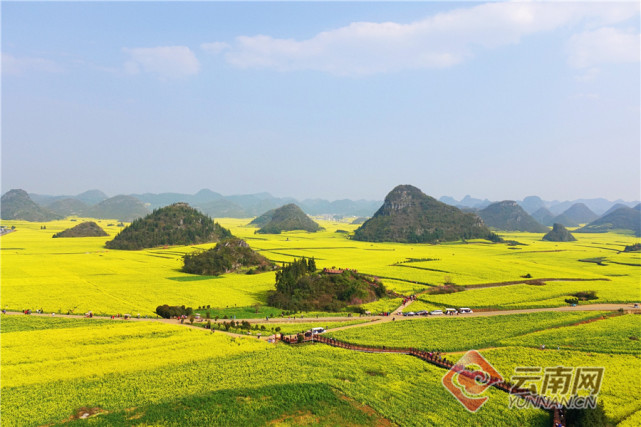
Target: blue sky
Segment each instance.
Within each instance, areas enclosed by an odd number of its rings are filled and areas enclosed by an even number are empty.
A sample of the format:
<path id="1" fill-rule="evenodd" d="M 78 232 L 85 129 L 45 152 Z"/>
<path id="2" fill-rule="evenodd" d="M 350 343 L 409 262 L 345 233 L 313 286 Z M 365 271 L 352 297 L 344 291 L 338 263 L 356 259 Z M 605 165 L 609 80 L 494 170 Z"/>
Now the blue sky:
<path id="1" fill-rule="evenodd" d="M 138 3 L 2 3 L 2 192 L 18 187 L 34 193 L 73 194 L 95 188 L 114 194 L 171 191 L 193 193 L 204 187 L 226 194 L 269 192 L 277 196 L 381 199 L 397 184 L 413 184 L 432 196 L 448 195 L 459 199 L 467 194 L 492 200 L 519 199 L 529 195 L 562 200 L 597 197 L 632 200 L 640 198 L 640 15 L 638 2 L 612 3 L 477 3 L 343 3 L 339 2 L 297 3 L 152 2 Z"/>

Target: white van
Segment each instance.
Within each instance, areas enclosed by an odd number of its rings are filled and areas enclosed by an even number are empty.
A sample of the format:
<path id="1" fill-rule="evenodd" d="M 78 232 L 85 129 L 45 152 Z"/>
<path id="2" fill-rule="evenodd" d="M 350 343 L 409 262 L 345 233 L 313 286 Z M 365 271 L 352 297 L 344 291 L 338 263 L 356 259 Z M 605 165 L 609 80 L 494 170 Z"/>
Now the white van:
<path id="1" fill-rule="evenodd" d="M 325 329 L 322 327 L 314 327 L 316 328 L 312 328 L 311 331 L 312 334 L 320 334 L 325 332 Z"/>
<path id="2" fill-rule="evenodd" d="M 461 314 L 472 313 L 474 312 L 469 308 L 460 308 L 459 311 Z"/>
<path id="3" fill-rule="evenodd" d="M 456 314 L 459 312 L 454 308 L 446 308 L 445 313 L 447 315 L 451 315 Z"/>

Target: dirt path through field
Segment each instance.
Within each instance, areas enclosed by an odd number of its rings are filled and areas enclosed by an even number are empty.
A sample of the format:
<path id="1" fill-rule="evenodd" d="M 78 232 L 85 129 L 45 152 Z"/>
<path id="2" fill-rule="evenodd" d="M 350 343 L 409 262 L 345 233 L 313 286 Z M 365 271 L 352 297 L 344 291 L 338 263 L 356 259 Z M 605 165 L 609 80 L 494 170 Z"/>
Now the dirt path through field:
<path id="1" fill-rule="evenodd" d="M 268 321 L 264 319 L 246 319 L 250 323 L 260 323 L 264 324 L 275 323 L 285 323 L 289 324 L 304 323 L 319 323 L 322 327 L 323 323 L 348 321 L 362 319 L 368 319 L 372 321 L 330 329 L 335 331 L 384 323 L 394 321 L 409 321 L 417 319 L 431 319 L 444 316 L 418 316 L 410 317 L 396 314 L 413 302 L 411 301 L 395 310 L 393 315 L 385 316 L 352 317 L 286 318 L 273 318 Z M 616 311 L 620 309 L 628 311 L 641 312 L 641 309 L 635 309 L 633 304 L 592 304 L 587 305 L 556 307 L 532 309 L 489 311 L 476 312 L 469 314 L 460 315 L 454 317 L 481 317 L 503 315 L 531 313 L 550 311 L 562 312 L 577 311 Z M 178 319 L 148 318 L 140 318 L 134 317 L 127 320 L 119 317 L 112 320 L 117 321 L 124 321 L 128 322 L 149 321 L 177 325 L 208 331 L 202 326 L 206 320 L 196 321 L 194 326 L 187 321 L 182 322 Z M 240 337 L 251 337 L 246 335 L 217 330 L 214 333 L 224 333 L 231 336 Z M 55 317 L 74 318 L 84 318 L 84 315 L 66 315 L 56 314 Z M 31 316 L 51 317 L 51 314 L 43 313 L 44 314 L 32 313 Z M 20 312 L 7 312 L 6 315 L 24 315 Z M 110 319 L 110 317 L 93 316 L 94 319 Z M 271 334 L 266 334 L 260 338 L 266 340 Z M 217 323 L 221 323 L 228 320 L 219 319 Z M 211 323 L 216 323 L 212 318 Z"/>

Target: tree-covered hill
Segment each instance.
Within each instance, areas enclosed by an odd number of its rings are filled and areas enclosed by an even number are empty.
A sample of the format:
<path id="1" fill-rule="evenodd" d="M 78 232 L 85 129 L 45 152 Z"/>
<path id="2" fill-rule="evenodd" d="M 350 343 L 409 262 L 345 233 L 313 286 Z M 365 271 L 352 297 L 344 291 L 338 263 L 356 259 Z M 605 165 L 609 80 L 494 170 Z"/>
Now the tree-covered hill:
<path id="1" fill-rule="evenodd" d="M 178 203 L 155 210 L 150 214 L 142 218 L 134 220 L 130 225 L 125 228 L 112 240 L 106 243 L 107 248 L 133 250 L 168 245 L 185 245 L 217 242 L 225 238 L 232 237 L 230 231 L 224 228 L 210 218 L 184 203 Z"/>
<path id="2" fill-rule="evenodd" d="M 27 192 L 21 189 L 12 189 L 3 195 L 0 200 L 0 218 L 6 220 L 20 220 L 41 222 L 54 220 L 63 218 L 62 216 L 40 206 L 33 202 Z"/>
<path id="3" fill-rule="evenodd" d="M 248 225 L 249 226 L 262 227 L 269 223 L 272 219 L 273 215 L 276 210 L 277 209 L 272 209 L 253 219 Z"/>
<path id="4" fill-rule="evenodd" d="M 354 236 L 355 240 L 379 242 L 383 241 L 409 243 L 430 243 L 442 241 L 454 241 L 462 239 L 483 238 L 489 238 L 492 234 L 479 217 L 471 213 L 465 213 L 453 206 L 448 205 L 426 195 L 419 189 L 410 185 L 400 185 L 393 189 L 386 197 L 383 205 L 374 215 L 355 231 Z"/>
<path id="5" fill-rule="evenodd" d="M 575 231 L 581 233 L 593 233 L 606 232 L 609 230 L 630 230 L 634 232 L 636 236 L 641 236 L 641 211 L 625 206 L 623 206 L 601 217 L 587 225 Z"/>
<path id="6" fill-rule="evenodd" d="M 84 237 L 97 237 L 108 236 L 108 234 L 96 223 L 92 221 L 84 222 L 79 224 L 74 227 L 65 230 L 55 234 L 51 237 L 56 238 L 61 238 Z"/>
<path id="7" fill-rule="evenodd" d="M 553 224 L 554 216 L 547 208 L 543 207 L 542 207 L 530 215 L 539 223 L 543 225 L 549 225 Z"/>
<path id="8" fill-rule="evenodd" d="M 215 247 L 205 251 L 201 251 L 184 255 L 184 265 L 182 270 L 187 273 L 205 275 L 217 275 L 245 270 L 249 273 L 255 273 L 269 271 L 276 269 L 276 265 L 260 254 L 252 250 L 246 242 L 237 238 L 229 238 L 218 243 Z"/>
<path id="9" fill-rule="evenodd" d="M 386 294 L 386 290 L 383 284 L 371 278 L 362 275 L 352 270 L 336 270 L 317 272 L 314 259 L 303 259 L 293 261 L 294 262 L 276 273 L 276 290 L 269 294 L 268 299 L 269 305 L 288 310 L 319 311 L 340 311 L 349 305 L 355 305 L 374 301 Z"/>
<path id="10" fill-rule="evenodd" d="M 550 230 L 546 227 L 539 223 L 533 218 L 520 206 L 514 201 L 507 201 L 494 203 L 479 211 L 479 215 L 483 220 L 487 226 L 491 227 L 498 230 L 513 231 L 519 231 L 539 233 L 544 233 Z"/>
<path id="11" fill-rule="evenodd" d="M 591 210 L 583 203 L 575 203 L 569 208 L 560 215 L 562 215 L 571 221 L 577 224 L 586 224 L 598 219 L 599 216 Z M 565 224 L 563 225 L 569 226 Z"/>
<path id="12" fill-rule="evenodd" d="M 258 233 L 269 234 L 278 234 L 283 231 L 302 230 L 310 232 L 315 232 L 321 229 L 319 225 L 305 214 L 296 204 L 287 204 L 275 210 L 272 214 L 271 220 L 261 228 L 258 231 Z"/>

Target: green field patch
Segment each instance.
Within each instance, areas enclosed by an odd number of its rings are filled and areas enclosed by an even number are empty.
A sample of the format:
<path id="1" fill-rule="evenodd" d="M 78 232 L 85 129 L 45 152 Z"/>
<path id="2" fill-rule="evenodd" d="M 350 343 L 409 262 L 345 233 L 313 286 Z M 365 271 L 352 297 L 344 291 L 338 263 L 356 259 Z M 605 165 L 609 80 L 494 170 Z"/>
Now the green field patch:
<path id="1" fill-rule="evenodd" d="M 216 279 L 220 279 L 222 277 L 218 276 L 205 276 L 195 275 L 193 276 L 185 276 L 167 277 L 168 280 L 171 280 L 181 282 L 186 282 L 199 281 Z"/>
<path id="2" fill-rule="evenodd" d="M 356 426 L 392 426 L 390 422 L 380 416 L 368 406 L 360 404 L 325 384 L 285 384 L 256 388 L 246 388 L 216 391 L 201 395 L 180 397 L 168 403 L 161 403 L 101 414 L 86 420 L 74 420 L 53 425 L 88 425 L 102 426 L 125 425 L 133 423 L 140 425 L 227 425 L 310 425 L 333 426 L 345 425 Z"/>

